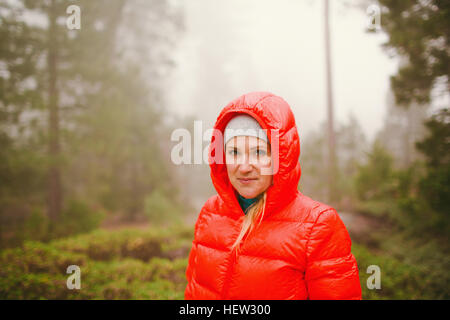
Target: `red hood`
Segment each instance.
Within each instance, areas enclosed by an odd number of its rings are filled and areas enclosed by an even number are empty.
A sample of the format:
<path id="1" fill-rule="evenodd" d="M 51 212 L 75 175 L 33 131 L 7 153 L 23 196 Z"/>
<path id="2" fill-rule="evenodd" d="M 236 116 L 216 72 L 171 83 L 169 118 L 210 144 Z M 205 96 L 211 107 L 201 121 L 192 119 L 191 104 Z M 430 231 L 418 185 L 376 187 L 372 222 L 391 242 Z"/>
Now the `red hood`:
<path id="1" fill-rule="evenodd" d="M 280 97 L 267 92 L 253 92 L 241 96 L 228 104 L 222 111 L 218 117 L 214 127 L 221 132 L 223 137 L 224 129 L 229 120 L 238 113 L 244 113 L 249 115 L 256 119 L 263 129 L 267 129 L 268 138 L 272 142 L 275 138 L 271 136 L 271 130 L 277 130 L 279 144 L 278 153 L 274 150 L 271 152 L 274 160 L 279 159 L 278 166 L 278 171 L 273 177 L 273 185 L 267 190 L 267 202 L 264 217 L 268 217 L 272 213 L 278 211 L 287 205 L 296 197 L 298 184 L 301 174 L 301 170 L 299 161 L 300 151 L 300 142 L 294 116 L 287 102 Z M 222 149 L 222 164 L 212 161 L 215 152 L 212 148 L 214 139 L 214 135 L 211 141 L 209 162 L 211 170 L 211 176 L 213 184 L 219 195 L 229 209 L 232 215 L 237 217 L 244 215 L 235 196 L 234 189 L 229 180 L 224 159 L 224 154 Z"/>

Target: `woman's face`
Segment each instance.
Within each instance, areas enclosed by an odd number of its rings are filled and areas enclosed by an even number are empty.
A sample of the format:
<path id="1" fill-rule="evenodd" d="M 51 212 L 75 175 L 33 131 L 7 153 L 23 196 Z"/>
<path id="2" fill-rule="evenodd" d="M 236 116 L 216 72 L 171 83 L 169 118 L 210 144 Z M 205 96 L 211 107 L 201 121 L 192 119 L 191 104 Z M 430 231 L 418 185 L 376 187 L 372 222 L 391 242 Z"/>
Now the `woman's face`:
<path id="1" fill-rule="evenodd" d="M 266 190 L 272 184 L 271 163 L 271 156 L 270 145 L 263 140 L 252 136 L 238 136 L 229 140 L 225 147 L 225 159 L 229 178 L 231 183 L 238 193 L 245 198 L 254 198 Z"/>

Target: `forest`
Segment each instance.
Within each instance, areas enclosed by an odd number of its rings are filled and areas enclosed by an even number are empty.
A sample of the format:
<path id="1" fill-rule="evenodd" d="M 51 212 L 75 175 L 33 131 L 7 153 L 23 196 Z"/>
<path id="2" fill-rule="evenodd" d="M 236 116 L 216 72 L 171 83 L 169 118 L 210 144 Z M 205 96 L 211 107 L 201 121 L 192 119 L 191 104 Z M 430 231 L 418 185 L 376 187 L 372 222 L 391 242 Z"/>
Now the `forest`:
<path id="1" fill-rule="evenodd" d="M 215 191 L 211 183 L 207 163 L 182 164 L 171 161 L 174 146 L 173 131 L 184 128 L 195 137 L 196 121 L 202 121 L 205 132 L 224 103 L 246 92 L 223 84 L 228 69 L 216 62 L 227 58 L 227 52 L 218 55 L 213 42 L 204 49 L 211 53 L 189 82 L 179 83 L 177 88 L 196 88 L 183 96 L 173 85 L 173 75 L 182 65 L 177 54 L 189 34 L 188 13 L 194 9 L 178 1 L 140 0 L 0 0 L 0 299 L 184 299 L 185 273 L 194 234 L 194 223 L 202 205 Z M 384 56 L 398 60 L 398 68 L 386 78 L 385 113 L 375 134 L 369 137 L 357 111 L 335 119 L 332 133 L 325 117 L 307 132 L 301 131 L 301 178 L 298 190 L 312 198 L 328 203 L 337 209 L 351 236 L 353 253 L 357 260 L 364 299 L 449 299 L 450 263 L 448 235 L 450 230 L 450 2 L 437 0 L 379 0 L 381 31 L 361 30 L 368 39 L 377 32 L 387 36 L 382 48 Z M 80 266 L 81 288 L 73 291 L 66 286 L 71 265 Z M 169 107 L 188 97 L 203 96 L 190 101 L 204 101 L 203 108 L 198 108 L 186 102 L 187 114 Z M 381 267 L 381 288 L 370 287 L 372 265 Z M 351 9 L 363 15 L 371 1 L 349 1 Z M 251 82 L 252 74 L 234 70 L 235 77 Z M 208 68 L 222 68 L 217 81 L 208 72 Z M 208 119 L 211 104 L 218 105 L 217 113 Z M 330 133 L 334 142 L 334 156 L 330 157 Z M 202 151 L 209 143 L 201 136 L 200 142 Z M 224 99 L 207 92 L 223 91 Z M 273 75 L 274 79 L 290 77 L 288 71 L 282 75 Z M 70 4 L 81 10 L 68 10 Z M 365 108 L 362 100 L 356 108 Z"/>

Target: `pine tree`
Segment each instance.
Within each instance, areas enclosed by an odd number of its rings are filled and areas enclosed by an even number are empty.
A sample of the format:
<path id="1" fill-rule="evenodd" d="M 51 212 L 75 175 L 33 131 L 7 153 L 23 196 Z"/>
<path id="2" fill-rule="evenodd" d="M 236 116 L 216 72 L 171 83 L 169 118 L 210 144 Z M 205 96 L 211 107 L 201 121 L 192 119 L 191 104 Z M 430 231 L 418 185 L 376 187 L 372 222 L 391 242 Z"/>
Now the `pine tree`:
<path id="1" fill-rule="evenodd" d="M 445 0 L 422 1 L 418 0 L 379 0 L 382 9 L 381 24 L 383 30 L 389 35 L 389 40 L 384 46 L 406 59 L 406 63 L 401 66 L 397 74 L 391 78 L 391 84 L 398 105 L 407 105 L 414 101 L 420 104 L 427 104 L 431 99 L 431 90 L 439 85 L 442 95 L 448 95 L 450 91 L 450 53 L 449 49 L 450 45 L 450 2 Z"/>

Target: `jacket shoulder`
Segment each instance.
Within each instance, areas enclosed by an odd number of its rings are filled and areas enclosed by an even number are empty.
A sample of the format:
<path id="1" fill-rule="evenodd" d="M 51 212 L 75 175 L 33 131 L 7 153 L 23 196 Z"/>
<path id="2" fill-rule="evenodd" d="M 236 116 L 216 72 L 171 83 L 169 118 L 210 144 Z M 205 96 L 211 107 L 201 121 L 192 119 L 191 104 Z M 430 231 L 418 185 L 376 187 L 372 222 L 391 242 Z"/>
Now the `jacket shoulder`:
<path id="1" fill-rule="evenodd" d="M 203 218 L 212 214 L 217 214 L 217 213 L 222 211 L 224 204 L 223 200 L 217 194 L 212 196 L 204 203 L 204 204 L 201 209 L 197 219 L 197 224 L 200 222 L 198 221 L 205 220 L 201 218 Z"/>
<path id="2" fill-rule="evenodd" d="M 204 203 L 200 213 L 202 213 L 205 211 L 214 212 L 220 207 L 222 202 L 223 202 L 217 194 L 212 196 Z"/>
<path id="3" fill-rule="evenodd" d="M 287 207 L 285 211 L 280 218 L 292 221 L 301 221 L 305 223 L 309 223 L 313 224 L 321 214 L 325 212 L 334 210 L 332 207 L 310 198 L 306 196 L 299 192 L 292 204 Z"/>
<path id="4" fill-rule="evenodd" d="M 307 207 L 310 209 L 310 216 L 309 218 L 314 220 L 315 222 L 319 217 L 319 216 L 325 213 L 326 212 L 332 212 L 332 211 L 336 212 L 336 210 L 332 207 L 328 205 L 318 201 L 312 199 L 304 195 L 302 195 L 302 203 Z"/>
<path id="5" fill-rule="evenodd" d="M 342 254 L 348 254 L 351 246 L 351 239 L 345 226 L 336 209 L 328 205 L 312 200 L 307 197 L 304 197 L 310 199 L 303 202 L 309 203 L 311 210 L 306 220 L 310 227 L 308 234 L 308 246 L 307 251 L 308 255 L 314 256 L 317 254 L 311 254 L 315 251 L 320 251 L 319 256 L 323 254 L 334 255 L 338 256 Z M 327 246 L 331 246 L 328 249 L 324 250 Z"/>

